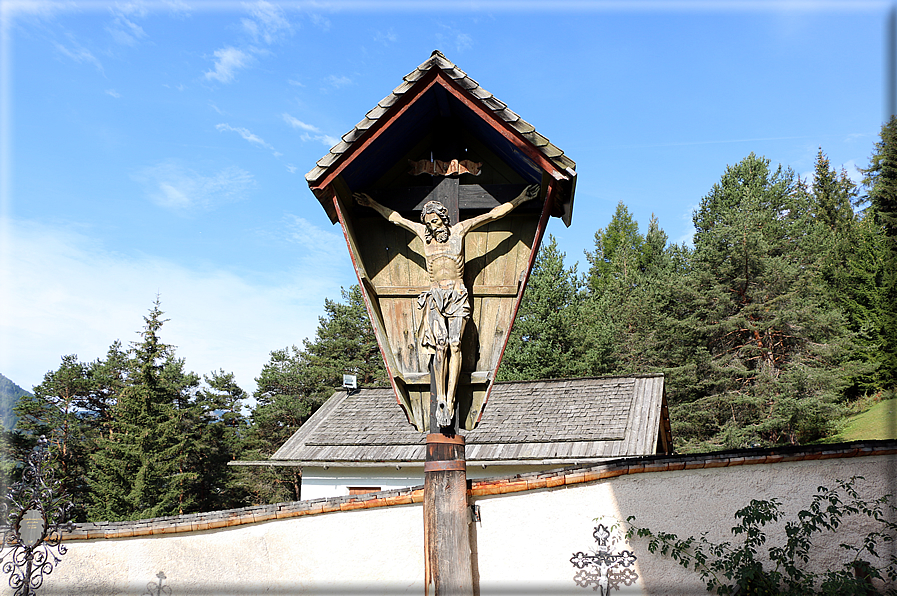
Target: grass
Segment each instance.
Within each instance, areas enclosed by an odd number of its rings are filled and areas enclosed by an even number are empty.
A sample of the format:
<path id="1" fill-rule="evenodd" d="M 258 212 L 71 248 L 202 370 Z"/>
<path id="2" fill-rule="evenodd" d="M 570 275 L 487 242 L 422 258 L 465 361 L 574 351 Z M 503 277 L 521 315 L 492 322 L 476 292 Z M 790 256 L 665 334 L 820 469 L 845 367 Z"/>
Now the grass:
<path id="1" fill-rule="evenodd" d="M 876 403 L 866 411 L 849 417 L 845 425 L 840 433 L 829 438 L 824 442 L 844 442 L 862 440 L 897 439 L 897 397 Z"/>

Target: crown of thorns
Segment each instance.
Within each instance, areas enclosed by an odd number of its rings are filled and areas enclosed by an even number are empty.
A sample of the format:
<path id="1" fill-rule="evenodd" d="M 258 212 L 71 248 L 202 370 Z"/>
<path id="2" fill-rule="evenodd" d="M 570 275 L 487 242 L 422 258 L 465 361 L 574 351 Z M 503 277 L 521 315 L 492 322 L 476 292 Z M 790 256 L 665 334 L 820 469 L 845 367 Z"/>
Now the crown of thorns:
<path id="1" fill-rule="evenodd" d="M 436 213 L 448 227 L 449 223 L 448 209 L 439 201 L 428 201 L 424 206 L 421 215 L 421 222 L 426 224 L 425 220 L 426 216 L 431 213 Z"/>

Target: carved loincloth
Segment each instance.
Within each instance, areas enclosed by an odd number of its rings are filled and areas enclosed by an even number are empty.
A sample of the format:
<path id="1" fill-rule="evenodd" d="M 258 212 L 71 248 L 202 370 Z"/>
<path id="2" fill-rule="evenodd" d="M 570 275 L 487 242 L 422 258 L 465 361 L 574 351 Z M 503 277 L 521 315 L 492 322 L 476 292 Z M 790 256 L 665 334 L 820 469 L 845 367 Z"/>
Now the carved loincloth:
<path id="1" fill-rule="evenodd" d="M 418 295 L 418 308 L 424 310 L 418 331 L 418 335 L 422 345 L 428 353 L 434 353 L 440 339 L 446 346 L 453 341 L 460 341 L 461 337 L 450 337 L 447 319 L 454 318 L 468 319 L 470 315 L 467 289 L 463 287 L 459 290 L 453 289 L 433 288 Z"/>

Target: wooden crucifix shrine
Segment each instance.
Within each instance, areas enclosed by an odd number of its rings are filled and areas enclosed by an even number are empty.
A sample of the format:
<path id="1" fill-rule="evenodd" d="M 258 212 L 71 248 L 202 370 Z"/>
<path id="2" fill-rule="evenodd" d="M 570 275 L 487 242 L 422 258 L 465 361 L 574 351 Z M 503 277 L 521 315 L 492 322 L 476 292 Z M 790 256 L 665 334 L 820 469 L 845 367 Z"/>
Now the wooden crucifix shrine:
<path id="1" fill-rule="evenodd" d="M 341 224 L 393 390 L 411 425 L 427 436 L 424 504 L 426 557 L 425 584 L 438 594 L 472 593 L 468 522 L 464 431 L 474 429 L 484 412 L 505 345 L 549 217 L 556 216 L 570 224 L 576 177 L 572 160 L 439 53 L 435 51 L 330 151 L 305 178 L 333 222 Z"/>

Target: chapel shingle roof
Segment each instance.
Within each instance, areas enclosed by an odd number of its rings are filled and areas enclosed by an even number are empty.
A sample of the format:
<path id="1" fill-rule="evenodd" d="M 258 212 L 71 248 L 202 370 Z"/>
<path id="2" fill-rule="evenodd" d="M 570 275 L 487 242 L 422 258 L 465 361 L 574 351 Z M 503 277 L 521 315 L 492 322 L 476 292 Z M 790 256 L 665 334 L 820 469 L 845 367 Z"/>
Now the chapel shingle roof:
<path id="1" fill-rule="evenodd" d="M 662 375 L 633 376 L 495 383 L 488 406 L 478 427 L 465 433 L 467 461 L 473 463 L 577 463 L 624 456 L 651 455 L 656 453 L 659 433 L 666 422 Z M 338 391 L 272 456 L 272 460 L 291 460 L 307 465 L 372 465 L 378 462 L 420 462 L 424 460 L 425 436 L 408 424 L 390 389 L 364 389 L 350 395 Z"/>

